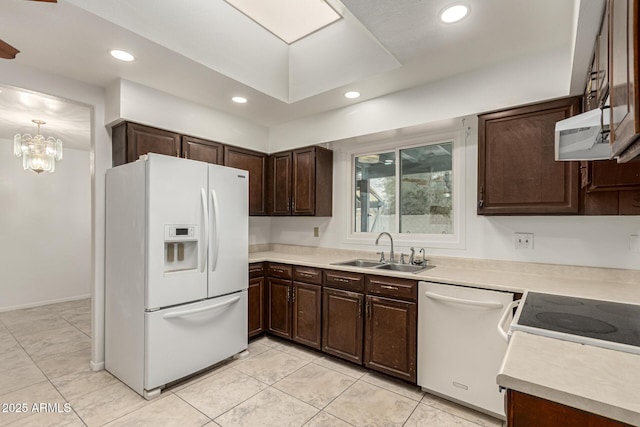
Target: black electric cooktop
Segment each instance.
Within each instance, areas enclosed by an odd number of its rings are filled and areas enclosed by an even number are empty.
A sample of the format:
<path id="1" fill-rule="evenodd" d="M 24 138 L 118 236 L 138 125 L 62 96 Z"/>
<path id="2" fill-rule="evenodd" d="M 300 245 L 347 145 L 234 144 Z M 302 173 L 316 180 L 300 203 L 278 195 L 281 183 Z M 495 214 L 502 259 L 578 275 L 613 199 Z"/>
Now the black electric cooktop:
<path id="1" fill-rule="evenodd" d="M 640 305 L 629 304 L 533 292 L 528 292 L 515 317 L 511 329 L 518 330 L 604 347 L 640 354 Z"/>

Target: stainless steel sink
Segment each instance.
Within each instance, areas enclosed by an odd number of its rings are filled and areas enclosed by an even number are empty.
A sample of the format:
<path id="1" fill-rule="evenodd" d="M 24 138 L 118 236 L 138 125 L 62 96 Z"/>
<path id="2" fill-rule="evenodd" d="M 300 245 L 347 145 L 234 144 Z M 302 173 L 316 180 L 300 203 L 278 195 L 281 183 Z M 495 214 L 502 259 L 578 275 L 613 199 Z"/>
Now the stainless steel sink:
<path id="1" fill-rule="evenodd" d="M 436 266 L 430 265 L 426 266 L 406 264 L 384 264 L 376 267 L 376 269 L 380 269 L 405 272 L 415 273 L 423 271 L 434 267 Z"/>
<path id="2" fill-rule="evenodd" d="M 367 268 L 371 268 L 381 266 L 385 264 L 377 261 L 362 259 L 356 259 L 354 260 L 332 263 L 332 265 L 350 266 Z"/>
<path id="3" fill-rule="evenodd" d="M 406 264 L 382 263 L 378 261 L 362 259 L 357 259 L 348 261 L 332 263 L 332 265 L 347 266 L 376 269 L 398 271 L 402 272 L 417 273 L 434 267 L 436 266 L 430 265 L 426 266 Z"/>

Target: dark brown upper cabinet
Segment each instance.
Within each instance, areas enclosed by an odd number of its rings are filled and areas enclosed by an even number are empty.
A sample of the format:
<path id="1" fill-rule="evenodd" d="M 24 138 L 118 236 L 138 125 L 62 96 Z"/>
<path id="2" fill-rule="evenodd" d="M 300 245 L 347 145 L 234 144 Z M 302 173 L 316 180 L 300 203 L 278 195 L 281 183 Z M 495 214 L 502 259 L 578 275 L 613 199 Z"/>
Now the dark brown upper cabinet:
<path id="1" fill-rule="evenodd" d="M 185 158 L 202 161 L 214 164 L 222 165 L 224 158 L 224 145 L 220 143 L 201 139 L 189 136 L 182 136 L 182 143 L 183 157 Z"/>
<path id="2" fill-rule="evenodd" d="M 181 149 L 181 139 L 179 134 L 151 127 L 129 122 L 124 122 L 117 125 L 112 128 L 112 166 L 116 166 L 135 161 L 142 155 L 149 153 L 156 153 L 180 157 Z"/>
<path id="3" fill-rule="evenodd" d="M 479 115 L 478 156 L 478 202 L 477 213 L 484 215 L 504 215 L 523 214 L 528 215 L 551 214 L 577 214 L 579 210 L 579 162 L 555 162 L 554 147 L 555 123 L 581 112 L 582 97 L 572 97 L 535 104 L 517 107 Z"/>
<path id="4" fill-rule="evenodd" d="M 269 184 L 268 196 L 269 200 L 269 214 L 276 216 L 283 215 L 332 216 L 332 191 L 333 157 L 332 151 L 321 147 L 313 146 L 290 151 L 277 153 L 270 155 Z"/>
<path id="5" fill-rule="evenodd" d="M 248 171 L 249 173 L 249 214 L 254 216 L 267 215 L 266 202 L 265 198 L 266 180 L 265 168 L 267 155 L 260 152 L 224 145 L 224 165 Z"/>
<path id="6" fill-rule="evenodd" d="M 638 25 L 640 9 L 640 0 L 609 0 L 609 73 L 611 132 L 610 139 L 612 146 L 612 154 L 619 157 L 619 162 L 626 162 L 640 156 L 640 77 L 639 38 Z"/>

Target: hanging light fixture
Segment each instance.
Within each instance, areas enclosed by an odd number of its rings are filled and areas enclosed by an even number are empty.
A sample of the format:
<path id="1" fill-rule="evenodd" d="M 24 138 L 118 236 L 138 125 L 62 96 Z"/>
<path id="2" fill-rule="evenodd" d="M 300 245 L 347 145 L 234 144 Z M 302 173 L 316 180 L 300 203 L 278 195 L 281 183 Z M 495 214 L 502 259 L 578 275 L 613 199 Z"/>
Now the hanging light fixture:
<path id="1" fill-rule="evenodd" d="M 18 157 L 23 157 L 23 167 L 25 170 L 30 169 L 38 173 L 45 171 L 52 173 L 55 169 L 55 163 L 62 160 L 62 143 L 60 139 L 55 139 L 51 137 L 45 139 L 40 133 L 40 126 L 47 123 L 43 121 L 35 119 L 31 121 L 37 125 L 37 135 L 33 137 L 29 134 L 20 135 L 16 134 L 14 138 L 14 154 Z"/>

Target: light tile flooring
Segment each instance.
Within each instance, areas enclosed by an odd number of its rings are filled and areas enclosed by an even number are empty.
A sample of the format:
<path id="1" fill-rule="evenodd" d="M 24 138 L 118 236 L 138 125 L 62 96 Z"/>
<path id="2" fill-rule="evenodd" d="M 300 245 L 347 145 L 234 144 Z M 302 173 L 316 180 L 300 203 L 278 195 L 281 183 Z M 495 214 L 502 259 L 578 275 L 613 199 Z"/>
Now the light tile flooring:
<path id="1" fill-rule="evenodd" d="M 93 372 L 89 369 L 90 351 L 90 306 L 89 299 L 8 312 L 0 314 L 0 426 L 209 426 L 446 426 L 473 427 L 503 425 L 498 420 L 422 392 L 419 388 L 361 368 L 284 341 L 263 337 L 249 343 L 249 357 L 230 361 L 181 383 L 166 388 L 158 399 L 146 401 L 106 371 Z"/>

